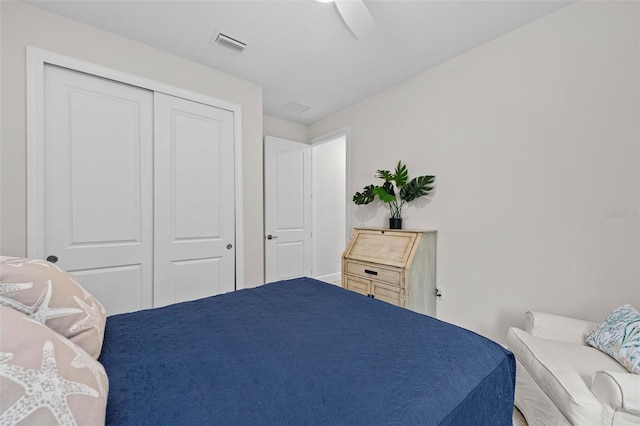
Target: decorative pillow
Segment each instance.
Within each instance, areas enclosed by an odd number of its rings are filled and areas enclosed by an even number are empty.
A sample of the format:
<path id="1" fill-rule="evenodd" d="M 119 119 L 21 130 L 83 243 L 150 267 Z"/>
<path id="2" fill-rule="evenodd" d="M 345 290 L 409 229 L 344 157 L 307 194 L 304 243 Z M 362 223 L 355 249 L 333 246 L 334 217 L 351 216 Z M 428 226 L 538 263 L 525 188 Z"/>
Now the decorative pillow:
<path id="1" fill-rule="evenodd" d="M 590 345 L 597 348 L 613 357 L 629 371 L 636 374 L 640 374 L 640 313 L 630 305 L 623 305 L 614 310 L 585 340 Z"/>
<path id="2" fill-rule="evenodd" d="M 78 283 L 73 276 L 47 261 L 10 257 L 0 257 L 0 304 L 11 307 L 28 315 L 35 320 L 47 326 L 77 344 L 97 360 L 101 350 L 106 320 L 106 313 L 103 306 Z"/>
<path id="3" fill-rule="evenodd" d="M 59 334 L 13 309 L 0 305 L 0 396 L 0 424 L 5 425 L 23 424 L 92 425 L 104 424 L 105 420 L 108 389 L 108 380 L 104 368 L 81 348 Z"/>

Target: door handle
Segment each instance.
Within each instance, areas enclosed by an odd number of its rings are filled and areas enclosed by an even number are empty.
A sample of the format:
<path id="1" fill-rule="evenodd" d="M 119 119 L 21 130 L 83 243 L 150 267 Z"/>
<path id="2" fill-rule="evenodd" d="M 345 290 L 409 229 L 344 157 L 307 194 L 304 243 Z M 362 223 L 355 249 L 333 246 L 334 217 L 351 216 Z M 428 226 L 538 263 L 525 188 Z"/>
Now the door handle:
<path id="1" fill-rule="evenodd" d="M 270 234 L 268 236 L 267 234 L 267 239 L 270 240 L 279 238 L 276 236 L 274 236 Z"/>

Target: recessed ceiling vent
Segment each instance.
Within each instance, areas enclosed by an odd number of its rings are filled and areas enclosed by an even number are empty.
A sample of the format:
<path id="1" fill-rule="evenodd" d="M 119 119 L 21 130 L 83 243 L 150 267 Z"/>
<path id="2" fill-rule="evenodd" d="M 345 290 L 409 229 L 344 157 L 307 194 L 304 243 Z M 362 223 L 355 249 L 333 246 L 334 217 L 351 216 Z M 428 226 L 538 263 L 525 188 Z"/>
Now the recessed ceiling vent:
<path id="1" fill-rule="evenodd" d="M 292 113 L 299 115 L 310 109 L 310 107 L 296 102 L 290 101 L 281 107 L 280 109 L 287 112 Z"/>
<path id="2" fill-rule="evenodd" d="M 216 31 L 211 40 L 212 43 L 217 43 L 217 44 L 233 50 L 237 52 L 243 52 L 248 45 L 247 43 L 242 41 L 237 37 L 226 34 L 220 31 Z"/>

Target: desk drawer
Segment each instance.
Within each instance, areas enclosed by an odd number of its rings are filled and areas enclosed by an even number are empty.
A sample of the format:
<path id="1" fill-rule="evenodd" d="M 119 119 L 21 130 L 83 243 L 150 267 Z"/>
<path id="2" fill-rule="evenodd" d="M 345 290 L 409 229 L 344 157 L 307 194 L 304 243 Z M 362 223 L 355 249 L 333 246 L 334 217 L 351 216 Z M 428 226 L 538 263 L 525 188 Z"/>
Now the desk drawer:
<path id="1" fill-rule="evenodd" d="M 344 284 L 344 288 L 367 296 L 370 294 L 370 281 L 356 277 L 348 275 L 343 275 Z"/>
<path id="2" fill-rule="evenodd" d="M 401 279 L 401 272 L 397 270 L 378 267 L 371 264 L 367 264 L 349 261 L 346 261 L 346 271 L 344 272 L 351 274 L 391 284 L 400 285 Z"/>
<path id="3" fill-rule="evenodd" d="M 403 299 L 402 294 L 400 287 L 387 285 L 380 283 L 372 282 L 372 292 L 373 296 L 377 299 L 397 306 L 404 307 Z"/>

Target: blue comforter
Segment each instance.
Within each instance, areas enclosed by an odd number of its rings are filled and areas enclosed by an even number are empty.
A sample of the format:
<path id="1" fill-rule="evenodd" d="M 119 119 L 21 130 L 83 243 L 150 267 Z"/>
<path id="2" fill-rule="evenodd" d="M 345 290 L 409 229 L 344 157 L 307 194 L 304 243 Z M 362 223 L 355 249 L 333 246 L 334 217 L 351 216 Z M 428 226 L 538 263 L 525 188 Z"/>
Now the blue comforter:
<path id="1" fill-rule="evenodd" d="M 465 329 L 308 278 L 270 283 L 260 287 L 160 308 L 108 317 L 101 360 L 109 375 L 109 388 L 106 424 L 121 425 L 161 424 L 171 425 L 512 425 L 515 368 L 513 355 L 498 344 Z"/>

